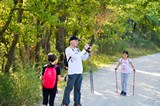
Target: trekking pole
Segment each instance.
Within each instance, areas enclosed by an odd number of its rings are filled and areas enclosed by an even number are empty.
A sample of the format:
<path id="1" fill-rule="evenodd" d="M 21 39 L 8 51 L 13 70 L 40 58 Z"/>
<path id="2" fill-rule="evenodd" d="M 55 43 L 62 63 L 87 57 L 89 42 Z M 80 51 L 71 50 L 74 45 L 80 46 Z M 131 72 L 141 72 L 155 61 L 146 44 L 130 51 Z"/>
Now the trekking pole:
<path id="1" fill-rule="evenodd" d="M 91 52 L 89 52 L 89 58 L 90 72 L 90 81 L 91 93 L 95 94 L 94 93 L 94 88 L 93 81 L 93 77 L 92 64 L 91 56 Z M 94 34 L 91 38 L 91 41 L 89 45 L 91 47 L 93 45 L 94 39 Z"/>
<path id="2" fill-rule="evenodd" d="M 117 71 L 115 69 L 115 74 L 116 86 L 116 91 L 118 94 L 118 88 L 117 75 Z"/>
<path id="3" fill-rule="evenodd" d="M 133 76 L 133 97 L 134 95 L 135 83 L 135 71 L 134 69 Z"/>
<path id="4" fill-rule="evenodd" d="M 93 80 L 93 74 L 92 69 L 91 58 L 91 54 L 90 57 L 90 81 L 91 93 L 95 94 L 94 93 L 94 89 Z"/>

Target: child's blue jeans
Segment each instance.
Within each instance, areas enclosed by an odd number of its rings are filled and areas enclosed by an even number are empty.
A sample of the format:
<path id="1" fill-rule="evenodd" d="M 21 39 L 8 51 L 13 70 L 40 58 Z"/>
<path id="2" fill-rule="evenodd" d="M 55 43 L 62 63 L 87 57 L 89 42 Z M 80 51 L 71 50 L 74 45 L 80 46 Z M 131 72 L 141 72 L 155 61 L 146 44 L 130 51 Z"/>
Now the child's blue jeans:
<path id="1" fill-rule="evenodd" d="M 121 73 L 121 83 L 122 91 L 126 92 L 127 88 L 127 82 L 129 74 L 130 73 Z"/>

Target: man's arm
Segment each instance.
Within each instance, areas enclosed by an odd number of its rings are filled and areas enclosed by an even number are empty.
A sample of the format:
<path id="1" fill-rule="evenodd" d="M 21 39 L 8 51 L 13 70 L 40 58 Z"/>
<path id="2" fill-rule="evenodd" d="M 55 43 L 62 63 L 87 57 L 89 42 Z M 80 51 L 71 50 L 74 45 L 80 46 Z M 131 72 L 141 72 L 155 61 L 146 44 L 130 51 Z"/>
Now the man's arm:
<path id="1" fill-rule="evenodd" d="M 89 53 L 88 52 L 82 56 L 82 60 L 87 60 L 85 59 L 89 58 Z"/>
<path id="2" fill-rule="evenodd" d="M 89 47 L 89 45 L 87 43 L 84 47 L 84 49 L 80 52 L 76 54 L 71 48 L 67 48 L 66 51 L 66 55 L 73 58 L 77 58 L 77 56 L 80 57 L 78 56 L 82 57 L 87 51 L 86 51 Z"/>

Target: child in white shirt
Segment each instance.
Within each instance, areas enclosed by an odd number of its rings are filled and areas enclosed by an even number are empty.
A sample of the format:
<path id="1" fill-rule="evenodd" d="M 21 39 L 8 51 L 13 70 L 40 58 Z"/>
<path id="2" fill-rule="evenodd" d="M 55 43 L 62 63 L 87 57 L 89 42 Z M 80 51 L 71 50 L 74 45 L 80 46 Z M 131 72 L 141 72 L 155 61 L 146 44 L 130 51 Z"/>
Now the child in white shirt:
<path id="1" fill-rule="evenodd" d="M 131 66 L 134 72 L 135 71 L 134 67 L 132 63 L 132 61 L 129 57 L 129 55 L 128 51 L 123 51 L 123 58 L 120 58 L 118 63 L 115 69 L 116 71 L 121 64 L 121 86 L 122 88 L 121 95 L 126 96 L 127 92 L 126 94 L 127 84 L 128 76 L 131 71 Z"/>

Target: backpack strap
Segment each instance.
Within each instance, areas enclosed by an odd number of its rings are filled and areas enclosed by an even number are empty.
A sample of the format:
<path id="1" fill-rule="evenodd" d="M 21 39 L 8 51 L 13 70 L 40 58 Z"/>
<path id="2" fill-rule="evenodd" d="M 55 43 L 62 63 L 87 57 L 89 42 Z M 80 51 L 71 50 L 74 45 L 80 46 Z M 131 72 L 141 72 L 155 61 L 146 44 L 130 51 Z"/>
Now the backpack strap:
<path id="1" fill-rule="evenodd" d="M 71 58 L 71 55 L 67 61 L 67 64 Z"/>
<path id="2" fill-rule="evenodd" d="M 57 70 L 56 69 L 58 66 L 56 63 L 53 68 L 55 68 L 56 74 L 56 83 L 57 95 L 58 93 L 58 81 Z"/>
<path id="3" fill-rule="evenodd" d="M 120 64 L 122 64 L 122 62 L 123 58 L 120 58 Z"/>
<path id="4" fill-rule="evenodd" d="M 67 64 L 71 59 L 71 55 L 67 61 Z M 73 52 L 75 51 L 73 50 L 75 49 L 71 48 Z"/>
<path id="5" fill-rule="evenodd" d="M 131 65 L 132 62 L 130 58 L 128 58 L 128 61 Z M 120 62 L 122 65 L 122 62 L 123 58 L 120 58 Z"/>
<path id="6" fill-rule="evenodd" d="M 128 58 L 129 63 L 131 64 L 132 62 L 130 58 Z"/>
<path id="7" fill-rule="evenodd" d="M 130 58 L 128 58 L 128 62 L 131 64 L 132 63 Z M 120 62 L 122 64 L 123 57 L 122 59 L 121 57 Z"/>
<path id="8" fill-rule="evenodd" d="M 58 66 L 56 63 L 53 68 L 55 68 L 55 70 Z"/>

